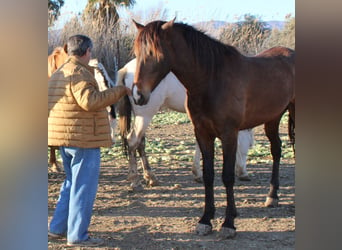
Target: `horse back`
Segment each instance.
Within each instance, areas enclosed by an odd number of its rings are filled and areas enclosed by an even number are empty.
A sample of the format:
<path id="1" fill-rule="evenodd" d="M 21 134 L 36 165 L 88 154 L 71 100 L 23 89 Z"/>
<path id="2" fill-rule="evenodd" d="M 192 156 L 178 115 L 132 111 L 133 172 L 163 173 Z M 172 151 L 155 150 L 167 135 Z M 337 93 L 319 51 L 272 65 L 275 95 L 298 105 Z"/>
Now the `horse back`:
<path id="1" fill-rule="evenodd" d="M 257 123 L 261 124 L 276 118 L 285 111 L 290 102 L 293 102 L 295 98 L 295 68 L 294 66 L 295 52 L 290 49 L 282 47 L 275 47 L 261 53 L 254 57 L 248 59 L 247 68 L 244 74 L 246 76 L 245 81 L 246 87 L 245 98 L 245 108 L 244 123 L 243 127 L 249 127 L 251 123 Z"/>
<path id="2" fill-rule="evenodd" d="M 223 120 L 233 122 L 240 129 L 245 129 L 252 128 L 277 118 L 285 111 L 290 102 L 295 99 L 294 84 L 295 77 L 294 66 L 294 51 L 286 48 L 277 47 L 266 51 L 254 57 L 242 57 L 241 60 L 235 60 L 235 64 L 231 63 L 226 64 L 217 79 L 209 84 L 209 91 L 195 101 L 192 97 L 193 106 L 202 107 L 201 113 L 207 114 L 208 118 L 215 120 L 214 124 L 219 124 L 220 120 L 223 128 L 225 123 L 222 123 Z M 200 101 L 203 105 L 197 105 Z"/>

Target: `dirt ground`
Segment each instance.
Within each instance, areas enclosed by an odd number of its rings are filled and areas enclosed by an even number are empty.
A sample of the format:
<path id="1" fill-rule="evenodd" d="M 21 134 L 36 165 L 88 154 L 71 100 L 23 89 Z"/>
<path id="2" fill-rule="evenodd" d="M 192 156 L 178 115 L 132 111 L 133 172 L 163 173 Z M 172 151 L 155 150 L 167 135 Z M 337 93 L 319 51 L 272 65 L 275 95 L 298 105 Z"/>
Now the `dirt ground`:
<path id="1" fill-rule="evenodd" d="M 162 156 L 156 154 L 157 160 L 150 162 L 161 185 L 150 188 L 145 188 L 142 192 L 136 193 L 131 192 L 127 178 L 127 161 L 125 157 L 118 157 L 102 162 L 97 198 L 94 207 L 93 216 L 89 230 L 91 236 L 103 238 L 106 242 L 105 246 L 91 249 L 295 249 L 295 158 L 281 159 L 280 173 L 279 208 L 264 208 L 264 202 L 268 191 L 271 174 L 270 154 L 259 160 L 248 159 L 247 168 L 252 180 L 248 183 L 236 180 L 235 189 L 235 200 L 239 215 L 235 221 L 237 235 L 234 239 L 226 240 L 218 240 L 217 235 L 223 220 L 226 204 L 225 190 L 221 180 L 221 173 L 222 161 L 220 152 L 216 153 L 215 170 L 215 194 L 216 216 L 213 222 L 213 233 L 207 236 L 199 236 L 194 233 L 194 229 L 202 213 L 204 204 L 204 189 L 203 184 L 194 182 L 191 171 L 191 161 L 175 159 L 172 154 L 183 154 L 192 157 L 192 149 L 190 145 L 188 151 L 182 152 L 173 151 L 171 155 Z M 151 124 L 147 133 L 147 140 L 163 139 L 165 147 L 177 147 L 181 141 L 192 143 L 193 139 L 193 132 L 191 124 L 183 124 L 159 126 Z M 49 222 L 53 213 L 59 193 L 60 184 L 63 180 L 63 173 L 50 173 L 48 177 L 48 200 Z M 49 241 L 47 249 L 74 249 L 66 246 L 66 239 Z M 266 147 L 270 147 L 261 127 L 256 127 L 254 139 Z M 283 124 L 281 132 L 285 139 L 282 144 L 287 144 L 286 128 Z M 154 154 L 150 152 L 149 156 L 153 158 Z"/>

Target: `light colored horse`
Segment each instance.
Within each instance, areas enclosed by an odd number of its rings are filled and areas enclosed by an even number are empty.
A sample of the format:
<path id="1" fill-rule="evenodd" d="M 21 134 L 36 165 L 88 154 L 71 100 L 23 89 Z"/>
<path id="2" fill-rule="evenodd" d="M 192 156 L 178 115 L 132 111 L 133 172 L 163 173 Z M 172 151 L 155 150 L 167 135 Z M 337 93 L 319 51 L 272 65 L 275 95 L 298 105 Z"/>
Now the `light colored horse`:
<path id="1" fill-rule="evenodd" d="M 103 91 L 107 89 L 115 86 L 115 84 L 109 76 L 104 66 L 96 59 L 91 59 L 89 63 L 89 65 L 94 67 L 94 76 L 98 84 L 100 92 L 101 91 Z M 111 138 L 114 145 L 115 143 L 115 131 L 117 126 L 116 119 L 115 106 L 114 104 L 107 107 L 109 123 L 110 123 L 111 134 Z"/>
<path id="2" fill-rule="evenodd" d="M 128 179 L 131 183 L 131 188 L 139 190 L 142 188 L 137 169 L 136 152 L 137 150 L 142 158 L 142 162 L 144 177 L 149 187 L 157 184 L 157 180 L 150 167 L 145 152 L 145 132 L 153 117 L 160 109 L 165 108 L 184 113 L 186 112 L 186 89 L 172 72 L 167 75 L 153 91 L 147 104 L 142 106 L 135 104 L 132 97 L 129 97 L 129 106 L 130 104 L 134 115 L 134 123 L 131 129 L 127 132 L 127 121 L 130 109 L 127 112 L 127 107 L 118 109 L 119 117 L 119 123 L 121 134 L 128 148 L 129 166 Z M 254 139 L 253 130 L 241 130 L 238 135 L 238 147 L 236 157 L 236 174 L 240 180 L 250 180 L 246 168 L 246 163 L 248 151 L 253 144 Z M 134 58 L 118 71 L 117 80 L 117 85 L 125 85 L 130 88 L 132 88 L 134 76 L 136 68 L 136 61 Z M 196 141 L 195 148 L 194 162 L 192 168 L 192 172 L 196 181 L 202 181 L 202 172 L 200 168 L 200 150 Z"/>
<path id="3" fill-rule="evenodd" d="M 100 91 L 103 91 L 116 85 L 109 76 L 106 70 L 102 64 L 96 59 L 91 59 L 89 63 L 90 66 L 94 67 L 94 76 L 98 84 Z M 56 47 L 53 51 L 48 57 L 48 80 L 54 72 L 67 60 L 68 56 L 63 47 Z M 115 105 L 110 105 L 112 106 L 107 107 L 108 115 L 111 131 L 111 136 L 113 144 L 115 143 L 115 136 L 116 122 Z M 57 172 L 62 172 L 61 164 L 56 160 L 56 154 L 55 150 L 59 147 L 50 146 L 50 155 L 49 164 L 52 171 Z"/>

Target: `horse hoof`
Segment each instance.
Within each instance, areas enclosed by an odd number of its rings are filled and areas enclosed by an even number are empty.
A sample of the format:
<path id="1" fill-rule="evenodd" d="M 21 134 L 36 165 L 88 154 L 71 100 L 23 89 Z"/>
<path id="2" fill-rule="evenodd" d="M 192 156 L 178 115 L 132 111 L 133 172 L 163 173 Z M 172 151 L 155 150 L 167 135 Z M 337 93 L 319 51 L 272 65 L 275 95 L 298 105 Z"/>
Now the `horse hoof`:
<path id="1" fill-rule="evenodd" d="M 231 228 L 225 227 L 221 227 L 221 228 L 218 234 L 218 239 L 223 240 L 227 239 L 231 239 L 235 237 L 236 235 L 236 230 Z"/>
<path id="2" fill-rule="evenodd" d="M 142 185 L 138 185 L 136 186 L 131 186 L 131 191 L 134 192 L 142 192 L 144 189 Z"/>
<path id="3" fill-rule="evenodd" d="M 267 197 L 265 203 L 265 207 L 278 207 L 278 199 L 269 197 Z"/>
<path id="4" fill-rule="evenodd" d="M 195 182 L 199 183 L 203 183 L 203 178 L 201 177 L 194 177 Z"/>
<path id="5" fill-rule="evenodd" d="M 144 180 L 146 181 L 146 185 L 147 187 L 151 187 L 158 186 L 159 184 L 159 182 L 152 171 L 148 171 L 147 173 L 144 173 Z"/>
<path id="6" fill-rule="evenodd" d="M 212 226 L 204 224 L 198 223 L 195 230 L 196 234 L 202 236 L 208 235 L 208 234 L 212 233 Z"/>
<path id="7" fill-rule="evenodd" d="M 159 181 L 155 179 L 156 180 L 151 180 L 147 181 L 147 187 L 150 187 L 159 186 Z"/>
<path id="8" fill-rule="evenodd" d="M 59 164 L 57 163 L 52 163 L 50 167 L 51 171 L 54 172 L 59 173 L 63 172 L 63 171 Z"/>
<path id="9" fill-rule="evenodd" d="M 251 180 L 248 175 L 246 176 L 241 176 L 237 178 L 241 181 L 251 181 Z"/>

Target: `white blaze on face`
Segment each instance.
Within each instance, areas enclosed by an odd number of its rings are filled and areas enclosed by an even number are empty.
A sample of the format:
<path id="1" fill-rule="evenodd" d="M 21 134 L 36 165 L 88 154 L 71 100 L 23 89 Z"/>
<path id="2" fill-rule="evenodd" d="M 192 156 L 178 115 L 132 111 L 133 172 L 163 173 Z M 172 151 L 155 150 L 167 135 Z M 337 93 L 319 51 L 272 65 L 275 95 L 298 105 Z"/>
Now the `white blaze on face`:
<path id="1" fill-rule="evenodd" d="M 134 84 L 132 87 L 132 95 L 135 101 L 138 101 L 140 98 L 140 96 L 137 91 L 137 88 Z"/>

